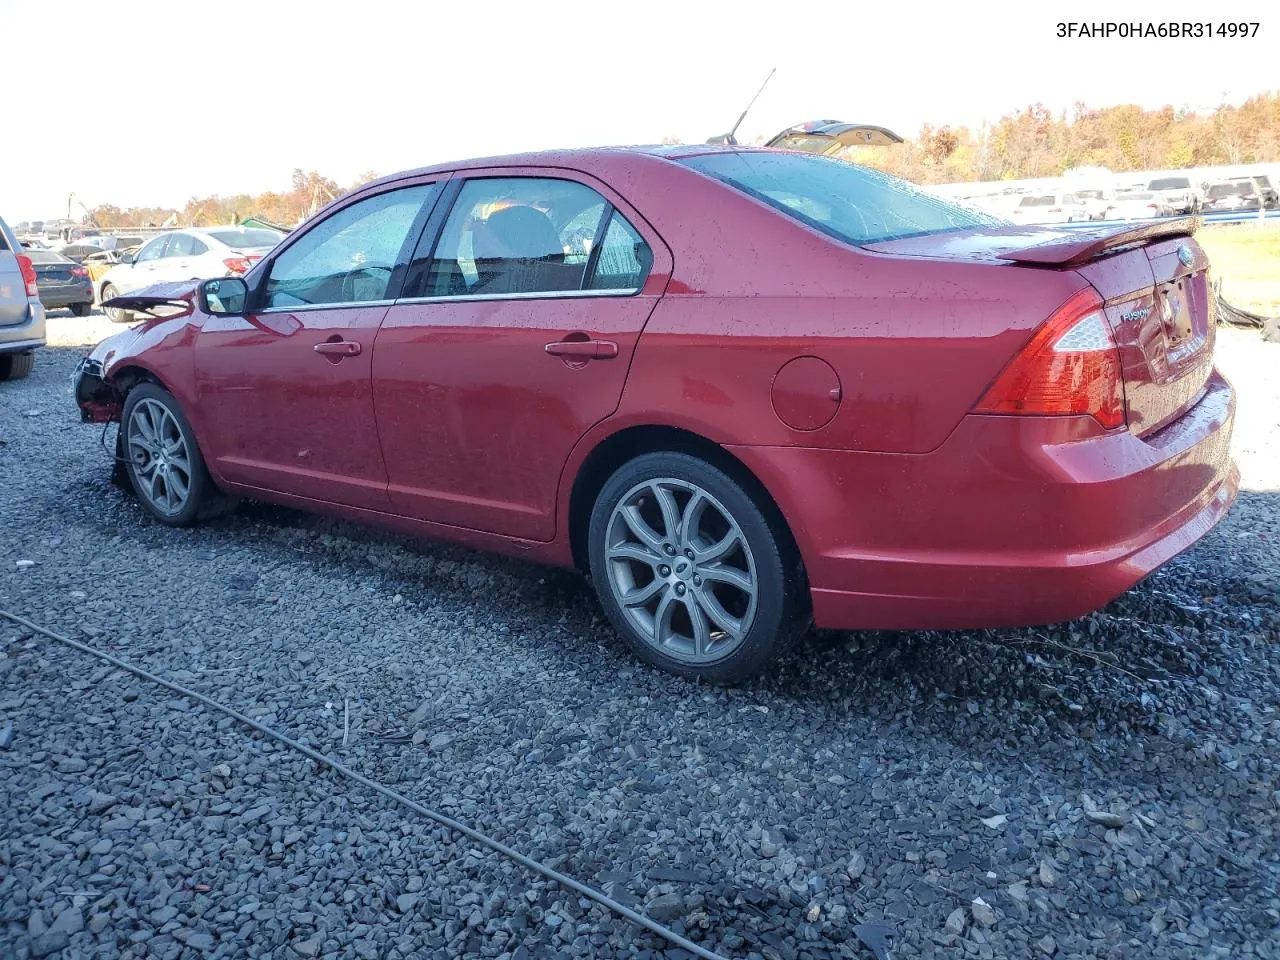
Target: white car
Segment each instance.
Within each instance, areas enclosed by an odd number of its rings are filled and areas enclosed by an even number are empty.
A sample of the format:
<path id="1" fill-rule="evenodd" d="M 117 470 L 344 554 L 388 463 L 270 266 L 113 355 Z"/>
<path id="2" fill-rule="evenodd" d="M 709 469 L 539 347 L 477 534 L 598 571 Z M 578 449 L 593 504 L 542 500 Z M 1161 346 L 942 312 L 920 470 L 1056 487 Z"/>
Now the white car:
<path id="1" fill-rule="evenodd" d="M 97 282 L 96 291 L 99 304 L 121 294 L 131 293 L 158 283 L 235 276 L 245 273 L 283 238 L 284 234 L 268 229 L 227 226 L 182 229 L 165 233 L 151 239 L 132 256 L 115 265 Z M 104 311 L 114 322 L 128 322 L 133 318 L 130 312 L 105 306 Z"/>
<path id="2" fill-rule="evenodd" d="M 1085 221 L 1093 218 L 1089 208 L 1079 197 L 1072 193 L 1032 194 L 1023 196 L 1017 206 L 1010 211 L 1009 217 L 1014 223 L 1033 224 L 1046 224 Z"/>
<path id="3" fill-rule="evenodd" d="M 1121 191 L 1110 201 L 1109 218 L 1119 221 L 1127 221 L 1153 219 L 1167 215 L 1170 211 L 1156 192 L 1146 191 Z"/>

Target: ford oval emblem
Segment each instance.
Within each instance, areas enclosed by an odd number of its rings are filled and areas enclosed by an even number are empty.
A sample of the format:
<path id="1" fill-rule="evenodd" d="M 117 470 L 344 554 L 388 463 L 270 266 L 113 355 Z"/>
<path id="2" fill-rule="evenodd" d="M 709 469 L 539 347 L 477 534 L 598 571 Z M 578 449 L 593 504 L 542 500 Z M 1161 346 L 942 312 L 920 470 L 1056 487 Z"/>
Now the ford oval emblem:
<path id="1" fill-rule="evenodd" d="M 1187 245 L 1184 244 L 1179 246 L 1177 253 L 1178 258 L 1181 263 L 1186 266 L 1191 266 L 1195 259 L 1192 249 Z"/>

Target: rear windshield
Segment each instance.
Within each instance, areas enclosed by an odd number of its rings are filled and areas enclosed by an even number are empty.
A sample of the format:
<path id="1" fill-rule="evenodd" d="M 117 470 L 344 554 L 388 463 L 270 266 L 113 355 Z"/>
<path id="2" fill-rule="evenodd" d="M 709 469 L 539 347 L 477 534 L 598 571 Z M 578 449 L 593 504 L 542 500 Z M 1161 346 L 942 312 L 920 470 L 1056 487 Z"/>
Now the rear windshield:
<path id="1" fill-rule="evenodd" d="M 69 259 L 57 253 L 51 251 L 33 250 L 26 251 L 26 254 L 33 263 L 72 263 Z"/>
<path id="2" fill-rule="evenodd" d="M 1190 182 L 1188 178 L 1176 178 L 1170 178 L 1156 179 L 1151 181 L 1147 187 L 1151 190 L 1186 189 L 1190 188 Z"/>
<path id="3" fill-rule="evenodd" d="M 954 205 L 903 180 L 838 159 L 785 152 L 753 151 L 708 154 L 684 158 L 680 162 L 731 186 L 820 231 L 848 243 L 863 244 L 981 226 L 1005 225 L 1004 221 L 978 211 Z"/>
<path id="4" fill-rule="evenodd" d="M 1252 192 L 1252 185 L 1247 183 L 1227 183 L 1223 184 L 1215 184 L 1209 188 L 1208 195 L 1211 199 L 1219 199 L 1227 196 L 1238 195 L 1245 196 Z"/>
<path id="5" fill-rule="evenodd" d="M 277 244 L 284 235 L 265 229 L 247 229 L 243 230 L 209 231 L 209 235 L 218 241 L 230 247 L 243 248 L 271 247 Z"/>

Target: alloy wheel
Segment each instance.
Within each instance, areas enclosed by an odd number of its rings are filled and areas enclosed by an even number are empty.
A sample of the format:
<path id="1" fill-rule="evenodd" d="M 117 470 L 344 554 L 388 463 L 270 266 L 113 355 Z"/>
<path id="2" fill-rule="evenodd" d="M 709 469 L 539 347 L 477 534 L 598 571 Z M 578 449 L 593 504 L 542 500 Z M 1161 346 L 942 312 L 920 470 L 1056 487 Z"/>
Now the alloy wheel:
<path id="1" fill-rule="evenodd" d="M 172 517 L 182 511 L 188 501 L 192 480 L 191 456 L 186 437 L 173 413 L 158 400 L 149 397 L 139 401 L 132 409 L 127 434 L 128 454 L 137 477 L 139 490 L 158 512 Z"/>
<path id="2" fill-rule="evenodd" d="M 744 533 L 727 508 L 706 490 L 690 481 L 667 477 L 646 481 L 630 489 L 615 506 L 606 528 L 605 558 L 611 592 L 624 614 L 645 641 L 662 653 L 690 665 L 720 661 L 743 643 L 754 622 L 759 591 L 754 558 Z"/>

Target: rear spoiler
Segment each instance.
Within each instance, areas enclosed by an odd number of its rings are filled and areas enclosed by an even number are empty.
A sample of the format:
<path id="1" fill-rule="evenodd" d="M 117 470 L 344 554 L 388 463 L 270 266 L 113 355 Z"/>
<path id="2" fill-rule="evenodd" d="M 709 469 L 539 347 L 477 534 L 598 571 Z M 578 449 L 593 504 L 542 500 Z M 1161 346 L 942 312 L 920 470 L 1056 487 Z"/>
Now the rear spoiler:
<path id="1" fill-rule="evenodd" d="M 1082 230 L 1069 234 L 1060 234 L 1048 240 L 1028 246 L 999 251 L 998 259 L 1033 265 L 1063 266 L 1086 262 L 1119 248 L 1140 245 L 1157 239 L 1192 236 L 1201 223 L 1200 217 L 1169 218 L 1160 222 L 1140 225 Z"/>

